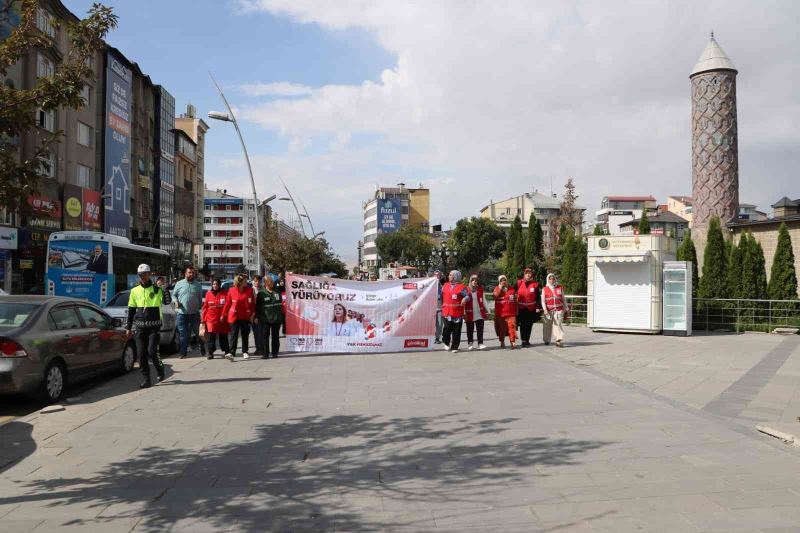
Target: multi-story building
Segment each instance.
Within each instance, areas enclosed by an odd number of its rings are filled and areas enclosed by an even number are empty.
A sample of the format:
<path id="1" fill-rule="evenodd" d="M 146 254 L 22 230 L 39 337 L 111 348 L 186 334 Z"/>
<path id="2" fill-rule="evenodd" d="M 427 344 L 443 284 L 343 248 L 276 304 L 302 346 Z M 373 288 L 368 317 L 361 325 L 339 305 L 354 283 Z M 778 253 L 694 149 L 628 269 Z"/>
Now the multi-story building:
<path id="1" fill-rule="evenodd" d="M 651 234 L 666 235 L 675 238 L 679 244 L 683 241 L 684 236 L 689 227 L 687 220 L 669 211 L 655 213 L 652 216 L 648 214 L 648 222 Z M 624 235 L 629 235 L 638 234 L 638 228 L 641 218 L 637 218 L 620 224 L 620 232 Z"/>
<path id="2" fill-rule="evenodd" d="M 180 266 L 190 263 L 195 263 L 197 258 L 193 256 L 196 245 L 202 241 L 202 232 L 198 236 L 197 225 L 196 198 L 196 144 L 183 130 L 173 129 L 174 137 L 175 155 L 174 159 L 175 167 L 175 237 L 176 261 Z"/>
<path id="3" fill-rule="evenodd" d="M 175 101 L 173 96 L 163 87 L 159 85 L 154 88 L 155 104 L 155 164 L 156 176 L 154 194 L 157 199 L 156 212 L 160 214 L 158 237 L 158 247 L 169 252 L 174 259 L 177 254 L 177 249 L 175 245 L 175 164 L 174 160 L 175 146 L 175 137 L 173 132 L 175 125 Z"/>
<path id="4" fill-rule="evenodd" d="M 203 229 L 203 251 L 201 260 L 212 272 L 230 274 L 242 269 L 254 273 L 258 268 L 255 250 L 255 203 L 253 199 L 246 199 L 228 194 L 226 190 L 205 190 L 204 196 Z"/>
<path id="5" fill-rule="evenodd" d="M 195 178 L 194 182 L 195 202 L 195 214 L 196 234 L 198 238 L 195 242 L 193 253 L 194 261 L 197 265 L 202 263 L 202 247 L 204 199 L 205 184 L 204 177 L 204 163 L 205 139 L 209 126 L 201 119 L 196 117 L 196 110 L 193 105 L 188 104 L 185 112 L 175 119 L 175 128 L 185 132 L 195 144 Z"/>
<path id="6" fill-rule="evenodd" d="M 648 215 L 657 213 L 658 207 L 656 199 L 652 196 L 605 196 L 602 201 L 600 210 L 596 211 L 595 216 L 596 224 L 600 226 L 607 234 L 614 235 L 624 233 L 620 226 L 635 219 L 641 218 L 643 212 L 647 211 Z"/>
<path id="7" fill-rule="evenodd" d="M 131 239 L 135 243 L 147 246 L 153 246 L 157 243 L 158 217 L 154 192 L 156 178 L 155 155 L 155 99 L 154 86 L 149 76 L 143 73 L 137 64 L 132 63 L 133 74 L 132 93 L 133 106 L 132 111 L 131 168 L 131 216 L 132 220 Z"/>
<path id="8" fill-rule="evenodd" d="M 691 227 L 693 215 L 693 200 L 691 196 L 668 196 L 667 201 L 667 210 L 688 221 L 690 227 Z"/>
<path id="9" fill-rule="evenodd" d="M 737 221 L 741 222 L 744 221 L 754 221 L 767 220 L 768 216 L 765 212 L 759 211 L 755 204 L 739 203 Z"/>
<path id="10" fill-rule="evenodd" d="M 480 210 L 481 217 L 492 220 L 502 227 L 509 228 L 515 217 L 519 216 L 524 228 L 527 228 L 531 212 L 534 213 L 542 229 L 544 242 L 548 247 L 551 242 L 551 227 L 561 215 L 561 202 L 555 194 L 548 195 L 535 191 L 526 193 L 496 202 L 492 201 Z M 581 211 L 581 220 L 586 208 L 576 205 L 575 210 Z M 581 231 L 581 227 L 577 226 L 575 231 Z"/>
<path id="11" fill-rule="evenodd" d="M 379 266 L 379 255 L 375 244 L 375 240 L 379 234 L 394 232 L 402 226 L 409 224 L 419 228 L 425 232 L 429 232 L 430 222 L 430 190 L 420 185 L 417 189 L 406 188 L 405 183 L 400 183 L 395 187 L 380 187 L 362 204 L 363 214 L 363 244 L 361 251 L 360 268 L 374 270 Z"/>

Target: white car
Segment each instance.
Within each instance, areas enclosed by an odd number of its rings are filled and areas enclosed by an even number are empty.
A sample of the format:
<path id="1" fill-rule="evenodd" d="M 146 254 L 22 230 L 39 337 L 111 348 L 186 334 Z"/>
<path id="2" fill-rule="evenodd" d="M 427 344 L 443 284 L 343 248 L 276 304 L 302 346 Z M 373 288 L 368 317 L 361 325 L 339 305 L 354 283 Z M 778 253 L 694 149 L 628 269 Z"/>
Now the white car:
<path id="1" fill-rule="evenodd" d="M 176 326 L 177 320 L 175 311 L 171 305 L 161 305 L 163 323 L 160 335 L 161 354 L 172 354 L 178 351 L 178 336 Z M 128 304 L 130 289 L 117 293 L 103 308 L 112 318 L 120 320 L 123 327 L 125 326 L 128 314 Z"/>

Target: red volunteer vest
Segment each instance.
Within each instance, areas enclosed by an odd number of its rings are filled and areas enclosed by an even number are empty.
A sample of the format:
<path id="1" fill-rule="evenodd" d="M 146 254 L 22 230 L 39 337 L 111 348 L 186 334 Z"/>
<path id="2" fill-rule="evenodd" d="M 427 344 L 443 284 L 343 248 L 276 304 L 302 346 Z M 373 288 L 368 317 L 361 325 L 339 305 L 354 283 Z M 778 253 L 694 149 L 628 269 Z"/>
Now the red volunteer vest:
<path id="1" fill-rule="evenodd" d="M 461 292 L 467 289 L 462 283 L 453 284 L 450 282 L 446 282 L 443 287 L 442 298 L 443 304 L 442 313 L 443 317 L 460 318 L 464 317 L 463 295 L 462 297 Z"/>
<path id="2" fill-rule="evenodd" d="M 563 287 L 557 284 L 552 291 L 549 286 L 545 285 L 544 290 L 545 303 L 548 311 L 564 311 Z"/>
<path id="3" fill-rule="evenodd" d="M 504 295 L 499 287 L 494 288 L 495 305 L 495 316 L 502 318 L 512 317 L 517 315 L 517 296 L 513 287 L 509 286 Z"/>
<path id="4" fill-rule="evenodd" d="M 525 279 L 520 279 L 517 283 L 516 291 L 518 296 L 518 302 L 520 309 L 524 309 L 530 311 L 534 311 L 538 309 L 539 305 L 539 283 L 533 280 L 526 283 Z"/>
<path id="5" fill-rule="evenodd" d="M 222 320 L 223 312 L 227 298 L 227 291 L 221 290 L 215 295 L 210 289 L 206 294 L 201 313 L 201 321 L 206 324 L 207 331 L 211 333 L 230 333 L 230 328 L 227 320 Z"/>
<path id="6" fill-rule="evenodd" d="M 473 322 L 480 319 L 485 319 L 488 313 L 485 306 L 484 293 L 484 288 L 479 286 L 477 289 L 477 298 L 481 316 L 478 318 L 474 317 L 472 296 L 473 298 L 473 293 L 468 287 L 467 289 L 468 293 L 466 298 L 464 298 L 464 303 L 465 317 L 467 322 Z"/>

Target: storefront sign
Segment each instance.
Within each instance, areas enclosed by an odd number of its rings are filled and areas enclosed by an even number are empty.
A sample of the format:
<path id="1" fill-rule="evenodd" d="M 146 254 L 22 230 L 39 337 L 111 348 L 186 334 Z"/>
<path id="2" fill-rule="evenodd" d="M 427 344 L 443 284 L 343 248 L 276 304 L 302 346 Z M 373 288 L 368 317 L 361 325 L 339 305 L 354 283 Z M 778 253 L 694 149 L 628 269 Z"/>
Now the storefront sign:
<path id="1" fill-rule="evenodd" d="M 131 105 L 132 96 L 131 91 L 132 73 L 113 52 L 109 51 L 107 55 L 105 109 L 106 126 L 104 144 L 105 166 L 104 232 L 129 238 L 131 226 L 130 221 L 131 170 L 130 159 Z"/>
<path id="2" fill-rule="evenodd" d="M 32 269 L 33 267 L 33 262 L 35 262 L 31 259 L 20 259 L 19 264 L 20 262 L 20 269 Z"/>
<path id="3" fill-rule="evenodd" d="M 60 201 L 49 197 L 38 195 L 40 196 L 31 196 L 27 199 L 32 211 L 27 218 L 27 227 L 32 228 L 50 230 L 60 230 L 62 226 L 62 207 Z"/>
<path id="4" fill-rule="evenodd" d="M 63 193 L 64 207 L 63 222 L 64 220 L 64 229 L 70 231 L 78 231 L 82 229 L 82 221 L 81 217 L 82 211 L 82 189 L 75 185 L 69 184 L 65 184 Z"/>
<path id="5" fill-rule="evenodd" d="M 83 206 L 82 229 L 89 231 L 101 231 L 102 227 L 100 219 L 100 214 L 101 196 L 100 192 L 88 189 L 83 189 L 82 192 Z"/>
<path id="6" fill-rule="evenodd" d="M 0 249 L 5 250 L 16 250 L 18 247 L 18 235 L 19 231 L 18 228 L 4 227 L 0 227 Z"/>

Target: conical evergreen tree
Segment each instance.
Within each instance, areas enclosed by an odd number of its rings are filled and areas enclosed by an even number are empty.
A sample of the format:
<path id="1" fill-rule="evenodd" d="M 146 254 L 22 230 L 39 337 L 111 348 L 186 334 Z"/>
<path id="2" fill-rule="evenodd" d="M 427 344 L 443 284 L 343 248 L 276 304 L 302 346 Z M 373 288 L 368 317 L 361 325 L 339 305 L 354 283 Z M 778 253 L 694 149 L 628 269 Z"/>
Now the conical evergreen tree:
<path id="1" fill-rule="evenodd" d="M 752 235 L 750 239 L 754 258 L 755 292 L 755 298 L 760 299 L 768 299 L 768 287 L 764 252 L 762 246 Z"/>
<path id="2" fill-rule="evenodd" d="M 682 243 L 677 252 L 677 260 L 682 261 L 690 261 L 692 264 L 692 297 L 696 298 L 698 293 L 699 285 L 699 279 L 697 259 L 696 249 L 691 238 L 691 233 L 687 231 L 684 236 Z"/>
<path id="3" fill-rule="evenodd" d="M 768 287 L 768 294 L 770 299 L 781 300 L 796 299 L 798 286 L 797 275 L 795 267 L 795 259 L 792 247 L 791 238 L 785 223 L 782 223 L 779 230 L 778 241 L 771 269 Z"/>
<path id="4" fill-rule="evenodd" d="M 596 236 L 601 236 L 605 234 L 604 230 L 600 224 L 595 224 L 593 231 L 593 235 Z"/>
<path id="5" fill-rule="evenodd" d="M 638 228 L 638 233 L 641 235 L 646 235 L 651 233 L 649 222 L 646 209 L 643 209 L 641 219 L 640 217 Z"/>
<path id="6" fill-rule="evenodd" d="M 544 255 L 543 231 L 534 213 L 531 213 L 528 224 L 528 229 L 526 234 L 525 265 L 531 267 L 533 271 L 533 275 L 535 280 L 542 283 L 546 274 L 546 265 Z"/>
<path id="7" fill-rule="evenodd" d="M 742 290 L 742 279 L 743 267 L 742 269 L 743 258 L 748 245 L 748 234 L 744 233 L 740 237 L 738 246 L 731 246 L 729 254 L 728 267 L 726 274 L 726 292 L 728 298 L 741 298 Z"/>
<path id="8" fill-rule="evenodd" d="M 742 248 L 741 284 L 739 293 L 736 297 L 744 299 L 766 299 L 767 295 L 767 289 L 765 263 L 762 246 L 750 235 L 745 233 L 740 241 L 740 245 Z"/>
<path id="9" fill-rule="evenodd" d="M 525 245 L 521 221 L 519 216 L 516 216 L 509 229 L 507 245 L 506 266 L 506 274 L 510 283 L 514 283 L 521 275 L 524 268 L 524 263 Z"/>
<path id="10" fill-rule="evenodd" d="M 698 292 L 698 296 L 702 298 L 725 298 L 726 289 L 727 258 L 725 255 L 725 246 L 719 218 L 715 216 L 710 220 L 707 236 L 706 246 L 704 252 L 704 260 L 703 271 Z"/>
<path id="11" fill-rule="evenodd" d="M 561 268 L 559 272 L 559 280 L 565 291 L 569 294 L 573 294 L 573 290 L 575 283 L 576 268 L 575 267 L 575 239 L 571 231 L 566 236 L 562 245 Z"/>

